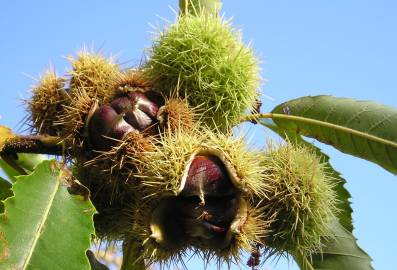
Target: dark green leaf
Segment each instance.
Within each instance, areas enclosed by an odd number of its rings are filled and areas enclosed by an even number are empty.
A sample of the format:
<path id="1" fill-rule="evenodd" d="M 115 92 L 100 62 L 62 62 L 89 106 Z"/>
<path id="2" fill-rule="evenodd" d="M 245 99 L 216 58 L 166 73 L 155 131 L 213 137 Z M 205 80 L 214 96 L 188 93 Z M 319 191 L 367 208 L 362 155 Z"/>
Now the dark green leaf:
<path id="1" fill-rule="evenodd" d="M 85 253 L 90 246 L 91 236 L 94 232 L 93 221 L 94 208 L 90 201 L 82 196 L 68 194 L 65 182 L 66 172 L 60 169 L 55 161 L 43 161 L 31 175 L 21 176 L 13 186 L 14 196 L 5 200 L 5 213 L 0 215 L 0 269 L 91 269 Z"/>
<path id="2" fill-rule="evenodd" d="M 371 265 L 371 258 L 357 245 L 356 240 L 353 235 L 341 226 L 338 222 L 334 222 L 332 226 L 335 237 L 334 239 L 330 239 L 325 242 L 325 246 L 322 254 L 317 254 L 312 257 L 311 267 L 307 265 L 307 261 L 298 257 L 294 257 L 302 269 L 327 270 L 343 269 L 350 270 L 369 270 L 373 269 Z"/>
<path id="3" fill-rule="evenodd" d="M 302 135 L 314 138 L 322 142 L 333 146 L 342 152 L 356 156 L 370 161 L 376 163 L 392 173 L 397 174 L 397 133 L 394 129 L 397 125 L 397 110 L 371 101 L 359 101 L 351 99 L 331 97 L 332 96 L 310 96 L 289 101 L 277 106 L 272 112 L 272 118 L 279 127 L 290 130 Z"/>

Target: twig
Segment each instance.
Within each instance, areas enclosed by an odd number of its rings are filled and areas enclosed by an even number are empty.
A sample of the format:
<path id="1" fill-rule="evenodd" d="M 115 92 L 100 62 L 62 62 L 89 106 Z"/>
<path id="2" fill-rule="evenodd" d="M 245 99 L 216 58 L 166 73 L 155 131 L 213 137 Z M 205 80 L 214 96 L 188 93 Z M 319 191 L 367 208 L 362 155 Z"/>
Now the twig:
<path id="1" fill-rule="evenodd" d="M 5 143 L 1 149 L 0 154 L 2 156 L 12 156 L 18 153 L 32 153 L 41 154 L 58 155 L 62 155 L 62 139 L 58 137 L 52 136 L 34 135 L 30 135 L 24 136 L 20 135 L 9 139 Z"/>
<path id="2" fill-rule="evenodd" d="M 246 122 L 250 122 L 256 124 L 258 120 L 258 119 L 263 118 L 273 118 L 273 114 L 271 113 L 255 113 L 247 115 L 243 116 L 240 120 L 240 123 Z"/>

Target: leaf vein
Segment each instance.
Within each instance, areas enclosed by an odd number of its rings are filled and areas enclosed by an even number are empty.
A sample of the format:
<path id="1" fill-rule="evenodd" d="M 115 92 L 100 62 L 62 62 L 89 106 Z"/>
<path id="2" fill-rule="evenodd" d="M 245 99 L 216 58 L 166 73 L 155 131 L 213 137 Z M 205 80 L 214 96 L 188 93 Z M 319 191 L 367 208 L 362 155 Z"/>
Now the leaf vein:
<path id="1" fill-rule="evenodd" d="M 39 237 L 42 233 L 42 230 L 44 226 L 45 222 L 48 217 L 49 213 L 51 209 L 52 203 L 54 199 L 58 189 L 60 183 L 58 179 L 54 180 L 58 182 L 54 186 L 54 188 L 49 197 L 50 199 L 47 207 L 46 208 L 43 216 L 36 231 L 36 237 L 34 238 L 30 249 L 28 255 L 25 260 L 21 269 L 26 269 L 33 254 L 35 246 L 36 246 L 39 239 Z"/>

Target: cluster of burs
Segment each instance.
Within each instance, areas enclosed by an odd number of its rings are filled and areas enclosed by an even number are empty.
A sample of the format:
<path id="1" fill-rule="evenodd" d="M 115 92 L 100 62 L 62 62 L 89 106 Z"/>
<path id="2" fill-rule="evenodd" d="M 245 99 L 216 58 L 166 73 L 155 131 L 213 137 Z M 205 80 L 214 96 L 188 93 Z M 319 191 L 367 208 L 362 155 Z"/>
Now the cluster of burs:
<path id="1" fill-rule="evenodd" d="M 62 137 L 64 160 L 72 166 L 76 178 L 90 190 L 91 199 L 99 213 L 94 217 L 97 237 L 110 241 L 117 240 L 139 243 L 141 259 L 147 264 L 180 260 L 190 251 L 198 253 L 205 259 L 213 258 L 228 262 L 238 260 L 244 251 L 250 252 L 255 248 L 267 254 L 292 254 L 309 255 L 321 250 L 322 237 L 330 237 L 330 224 L 336 213 L 333 179 L 325 171 L 325 165 L 309 150 L 289 144 L 272 144 L 259 150 L 248 146 L 244 137 L 233 135 L 231 129 L 238 124 L 244 114 L 250 113 L 256 103 L 260 81 L 258 62 L 251 49 L 242 43 L 240 33 L 232 28 L 230 22 L 216 16 L 186 14 L 170 25 L 155 38 L 146 62 L 136 69 L 123 69 L 111 58 L 106 58 L 100 53 L 83 50 L 70 59 L 72 67 L 65 77 L 58 77 L 53 70 L 47 71 L 33 90 L 32 98 L 27 102 L 33 133 Z"/>

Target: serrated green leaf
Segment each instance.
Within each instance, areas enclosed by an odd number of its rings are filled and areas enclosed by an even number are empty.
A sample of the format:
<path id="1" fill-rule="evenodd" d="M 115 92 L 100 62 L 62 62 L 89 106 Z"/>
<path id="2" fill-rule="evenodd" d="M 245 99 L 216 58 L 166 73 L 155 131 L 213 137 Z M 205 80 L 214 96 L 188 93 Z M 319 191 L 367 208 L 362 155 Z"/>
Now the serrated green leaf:
<path id="1" fill-rule="evenodd" d="M 312 257 L 311 267 L 307 265 L 307 260 L 295 256 L 296 261 L 300 265 L 301 269 L 328 270 L 342 269 L 355 270 L 372 270 L 371 262 L 371 258 L 357 245 L 356 238 L 341 225 L 337 221 L 332 224 L 333 232 L 335 236 L 334 239 L 329 239 L 325 244 L 322 254 L 317 254 Z"/>
<path id="2" fill-rule="evenodd" d="M 320 160 L 326 164 L 326 169 L 327 173 L 331 175 L 335 179 L 335 183 L 334 190 L 337 196 L 338 205 L 337 206 L 340 212 L 336 214 L 339 221 L 347 230 L 351 232 L 353 231 L 352 214 L 353 211 L 349 200 L 351 196 L 347 189 L 343 186 L 347 181 L 343 178 L 342 178 L 339 172 L 334 169 L 330 163 L 330 159 L 329 156 L 322 152 L 319 148 L 312 144 L 306 141 L 298 134 L 290 130 L 286 130 L 268 122 L 260 121 L 260 125 L 261 124 L 269 128 L 275 132 L 283 138 L 291 143 L 295 143 L 299 145 L 302 145 L 311 149 L 316 153 Z"/>
<path id="3" fill-rule="evenodd" d="M 397 134 L 393 127 L 397 126 L 397 110 L 371 101 L 360 101 L 344 98 L 338 98 L 330 96 L 310 96 L 296 99 L 286 102 L 276 107 L 272 112 L 272 118 L 279 127 L 293 131 L 302 135 L 314 138 L 322 142 L 333 146 L 337 149 L 345 153 L 371 161 L 381 166 L 392 173 L 397 174 Z"/>
<path id="4" fill-rule="evenodd" d="M 65 173 L 57 165 L 55 161 L 45 161 L 36 167 L 35 171 L 30 175 L 18 177 L 18 181 L 13 186 L 14 196 L 5 200 L 5 213 L 0 215 L 0 269 L 91 269 L 85 253 L 90 246 L 90 237 L 94 233 L 93 220 L 94 208 L 90 201 L 81 196 L 70 195 L 64 182 Z"/>
<path id="5" fill-rule="evenodd" d="M 12 185 L 11 184 L 11 183 L 1 177 L 0 178 L 0 214 L 4 212 L 4 206 L 3 201 L 9 197 L 11 197 L 13 194 L 11 190 Z"/>

